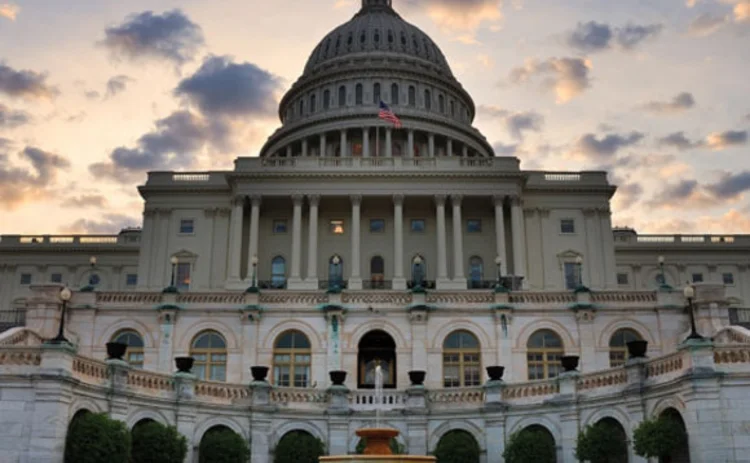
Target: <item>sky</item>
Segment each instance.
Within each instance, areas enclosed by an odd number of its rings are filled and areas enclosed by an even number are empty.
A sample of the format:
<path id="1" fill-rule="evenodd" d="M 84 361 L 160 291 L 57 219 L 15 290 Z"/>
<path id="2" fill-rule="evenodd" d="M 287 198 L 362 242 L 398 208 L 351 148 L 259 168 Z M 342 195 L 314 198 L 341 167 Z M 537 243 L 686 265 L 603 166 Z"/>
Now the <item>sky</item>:
<path id="1" fill-rule="evenodd" d="M 300 75 L 311 51 L 327 32 L 350 19 L 360 7 L 360 0 L 0 0 L 0 234 L 117 233 L 122 227 L 140 226 L 143 203 L 136 189 L 152 170 L 230 170 L 236 156 L 255 156 L 269 135 L 279 126 L 277 103 Z M 498 155 L 519 157 L 528 170 L 606 170 L 618 190 L 612 201 L 613 225 L 634 227 L 639 233 L 750 233 L 750 0 L 393 0 L 397 12 L 429 34 L 443 50 L 458 80 L 471 94 L 478 108 L 474 124 L 491 141 Z"/>

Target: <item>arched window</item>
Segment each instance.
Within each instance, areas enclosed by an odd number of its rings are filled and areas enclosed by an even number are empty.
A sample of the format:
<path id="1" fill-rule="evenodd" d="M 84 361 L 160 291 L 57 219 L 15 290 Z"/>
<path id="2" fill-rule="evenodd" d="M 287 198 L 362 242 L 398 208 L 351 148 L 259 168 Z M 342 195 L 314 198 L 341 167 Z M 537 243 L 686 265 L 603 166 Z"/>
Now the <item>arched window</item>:
<path id="1" fill-rule="evenodd" d="M 343 281 L 343 269 L 344 265 L 343 261 L 340 256 L 334 254 L 329 260 L 329 283 L 331 286 L 336 285 L 341 285 Z"/>
<path id="2" fill-rule="evenodd" d="M 558 335 L 550 330 L 544 329 L 536 332 L 532 335 L 527 344 L 527 358 L 528 376 L 529 380 L 535 380 L 552 378 L 557 377 L 561 369 L 561 361 L 564 351 L 562 341 Z"/>
<path id="3" fill-rule="evenodd" d="M 481 360 L 480 345 L 476 337 L 472 333 L 462 330 L 460 331 L 455 331 L 448 336 L 444 342 L 443 349 L 443 367 L 444 387 L 448 388 L 457 387 L 467 387 L 480 385 L 481 379 Z"/>
<path id="4" fill-rule="evenodd" d="M 392 105 L 398 105 L 399 103 L 399 88 L 398 84 L 394 83 L 393 83 L 391 87 L 391 101 Z"/>
<path id="5" fill-rule="evenodd" d="M 416 88 L 413 86 L 409 86 L 408 95 L 408 105 L 412 107 L 416 106 Z"/>
<path id="6" fill-rule="evenodd" d="M 431 93 L 429 90 L 425 90 L 424 93 L 424 99 L 425 109 L 429 111 L 432 107 Z"/>
<path id="7" fill-rule="evenodd" d="M 271 265 L 271 287 L 275 289 L 282 289 L 286 287 L 286 262 L 284 258 L 280 256 L 277 256 L 273 258 Z"/>
<path id="8" fill-rule="evenodd" d="M 301 332 L 297 330 L 290 330 L 281 334 L 277 339 L 274 345 L 274 355 L 273 380 L 275 385 L 281 387 L 308 387 L 311 376 L 311 346 L 308 338 Z"/>
<path id="9" fill-rule="evenodd" d="M 374 256 L 370 262 L 370 275 L 372 287 L 374 289 L 382 289 L 384 286 L 384 261 L 383 257 L 379 256 Z"/>
<path id="10" fill-rule="evenodd" d="M 445 99 L 443 95 L 441 93 L 438 98 L 439 107 L 439 111 L 441 114 L 445 112 Z"/>
<path id="11" fill-rule="evenodd" d="M 314 94 L 313 93 L 310 97 L 310 112 L 313 113 L 316 111 L 316 95 Z"/>
<path id="12" fill-rule="evenodd" d="M 330 105 L 330 90 L 325 89 L 323 93 L 323 109 L 325 110 L 329 109 Z"/>
<path id="13" fill-rule="evenodd" d="M 411 271 L 412 281 L 415 286 L 422 286 L 426 277 L 426 265 L 425 261 L 423 257 L 417 254 L 412 260 Z"/>
<path id="14" fill-rule="evenodd" d="M 193 370 L 194 374 L 201 380 L 222 381 L 226 380 L 227 349 L 225 340 L 220 334 L 214 331 L 205 331 L 196 336 L 191 345 L 190 354 L 195 360 Z"/>
<path id="15" fill-rule="evenodd" d="M 299 112 L 300 116 L 304 116 L 304 100 L 302 99 L 301 98 L 298 104 L 299 106 Z"/>
<path id="16" fill-rule="evenodd" d="M 452 99 L 450 102 L 450 113 L 451 117 L 455 117 L 455 103 Z"/>
<path id="17" fill-rule="evenodd" d="M 381 100 L 381 87 L 380 83 L 375 83 L 373 86 L 373 102 L 375 105 L 379 105 Z"/>
<path id="18" fill-rule="evenodd" d="M 346 105 L 346 87 L 342 85 L 342 86 L 339 87 L 338 102 L 338 106 L 341 107 L 345 107 Z"/>
<path id="19" fill-rule="evenodd" d="M 477 289 L 482 287 L 482 283 L 484 278 L 483 271 L 483 262 L 481 258 L 477 256 L 472 256 L 469 261 L 469 272 L 471 288 Z"/>
<path id="20" fill-rule="evenodd" d="M 610 352 L 609 351 L 610 367 L 613 368 L 624 365 L 628 359 L 628 354 L 627 343 L 633 341 L 640 340 L 641 336 L 634 330 L 625 328 L 617 330 L 611 337 L 609 342 Z"/>
<path id="21" fill-rule="evenodd" d="M 355 88 L 355 101 L 356 105 L 362 105 L 363 103 L 363 88 L 362 84 L 357 84 Z"/>
<path id="22" fill-rule="evenodd" d="M 125 344 L 128 346 L 125 357 L 129 365 L 134 368 L 142 368 L 144 363 L 144 343 L 142 337 L 136 332 L 132 330 L 126 330 L 118 332 L 113 338 L 112 342 Z"/>

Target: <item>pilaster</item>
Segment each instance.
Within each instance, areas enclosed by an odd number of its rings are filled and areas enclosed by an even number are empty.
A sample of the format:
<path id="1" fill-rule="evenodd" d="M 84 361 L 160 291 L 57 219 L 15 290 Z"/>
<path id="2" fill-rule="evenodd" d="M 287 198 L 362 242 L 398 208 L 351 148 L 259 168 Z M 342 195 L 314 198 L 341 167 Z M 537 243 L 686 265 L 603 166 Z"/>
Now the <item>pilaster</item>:
<path id="1" fill-rule="evenodd" d="M 396 194 L 393 196 L 394 206 L 394 267 L 393 290 L 402 290 L 406 289 L 406 280 L 404 277 L 403 238 L 403 210 L 404 194 Z"/>

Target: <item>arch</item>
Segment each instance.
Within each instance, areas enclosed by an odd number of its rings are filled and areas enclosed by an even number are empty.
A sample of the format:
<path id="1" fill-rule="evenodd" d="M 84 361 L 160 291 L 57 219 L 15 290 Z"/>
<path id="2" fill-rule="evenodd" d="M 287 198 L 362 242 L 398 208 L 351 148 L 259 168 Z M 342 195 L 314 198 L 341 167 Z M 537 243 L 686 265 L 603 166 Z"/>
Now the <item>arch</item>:
<path id="1" fill-rule="evenodd" d="M 286 387 L 307 387 L 311 380 L 312 358 L 311 345 L 309 339 L 302 331 L 296 330 L 288 330 L 283 332 L 274 340 L 273 349 L 272 376 L 272 383 L 277 386 Z"/>
<path id="2" fill-rule="evenodd" d="M 408 104 L 411 108 L 416 106 L 416 89 L 414 85 L 410 85 L 408 91 Z"/>
<path id="3" fill-rule="evenodd" d="M 387 333 L 393 338 L 396 344 L 396 349 L 397 353 L 400 348 L 407 346 L 406 339 L 399 329 L 394 324 L 389 321 L 383 320 L 373 320 L 359 325 L 355 331 L 351 334 L 350 341 L 348 348 L 356 351 L 362 338 L 370 331 L 379 330 L 385 331 Z"/>
<path id="4" fill-rule="evenodd" d="M 432 109 L 432 97 L 431 93 L 429 89 L 425 89 L 424 92 L 424 105 L 426 110 L 429 111 Z"/>
<path id="5" fill-rule="evenodd" d="M 469 433 L 477 442 L 482 453 L 486 452 L 486 443 L 484 437 L 484 430 L 479 426 L 472 422 L 464 420 L 448 420 L 436 428 L 430 435 L 428 439 L 428 451 L 432 454 L 435 450 L 438 443 L 443 436 L 452 431 L 463 431 Z"/>
<path id="6" fill-rule="evenodd" d="M 613 334 L 620 329 L 631 329 L 638 333 L 641 337 L 641 339 L 648 341 L 650 347 L 655 345 L 654 337 L 652 335 L 648 327 L 638 320 L 628 318 L 626 319 L 621 319 L 610 322 L 601 332 L 598 341 L 598 347 L 603 348 L 608 348 L 610 340 Z"/>
<path id="7" fill-rule="evenodd" d="M 249 439 L 249 435 L 246 433 L 244 428 L 238 422 L 231 418 L 225 417 L 210 417 L 205 420 L 195 427 L 193 438 L 193 444 L 196 446 L 200 445 L 202 439 L 206 432 L 215 427 L 225 426 L 230 429 L 245 439 Z"/>
<path id="8" fill-rule="evenodd" d="M 650 406 L 650 411 L 646 416 L 652 418 L 658 418 L 666 409 L 672 408 L 679 412 L 683 417 L 687 409 L 686 408 L 685 404 L 680 395 L 675 395 L 661 399 Z"/>
<path id="9" fill-rule="evenodd" d="M 631 421 L 629 415 L 619 407 L 613 407 L 609 408 L 605 408 L 596 410 L 583 420 L 582 421 L 583 427 L 590 425 L 593 425 L 605 419 L 611 419 L 617 421 L 624 429 L 628 439 L 632 439 L 631 430 Z"/>
<path id="10" fill-rule="evenodd" d="M 321 349 L 324 343 L 316 329 L 312 327 L 309 323 L 299 320 L 287 320 L 279 323 L 272 328 L 266 335 L 262 345 L 267 346 L 273 346 L 275 341 L 280 334 L 288 330 L 297 330 L 306 335 L 311 344 L 311 347 L 313 351 Z"/>
<path id="11" fill-rule="evenodd" d="M 72 420 L 79 412 L 84 411 L 92 413 L 101 413 L 104 411 L 104 407 L 100 406 L 98 403 L 93 400 L 85 398 L 79 398 L 74 400 L 69 409 L 69 419 Z"/>
<path id="12" fill-rule="evenodd" d="M 183 333 L 176 346 L 177 351 L 182 350 L 184 353 L 189 351 L 193 340 L 198 334 L 204 331 L 216 331 L 224 337 L 227 346 L 227 350 L 233 350 L 238 348 L 238 342 L 234 330 L 222 322 L 215 320 L 204 320 L 198 321 L 186 329 Z"/>
<path id="13" fill-rule="evenodd" d="M 112 324 L 107 327 L 99 338 L 96 346 L 104 346 L 118 333 L 125 330 L 132 330 L 140 334 L 144 342 L 144 349 L 156 348 L 154 339 L 147 325 L 134 318 L 130 318 L 128 319 L 121 319 Z"/>
<path id="14" fill-rule="evenodd" d="M 344 278 L 344 260 L 337 254 L 335 254 L 329 258 L 329 262 L 328 277 L 329 282 L 343 282 Z"/>
<path id="15" fill-rule="evenodd" d="M 135 425 L 144 420 L 151 420 L 167 426 L 171 425 L 169 421 L 161 412 L 154 409 L 139 409 L 141 410 L 136 410 L 131 413 L 126 420 L 126 424 L 128 428 L 132 430 L 135 426 Z"/>
<path id="16" fill-rule="evenodd" d="M 309 434 L 325 443 L 328 442 L 327 436 L 325 432 L 310 421 L 298 420 L 293 421 L 287 421 L 273 429 L 270 434 L 270 448 L 274 450 L 282 437 L 291 432 L 298 431 L 306 432 Z"/>
<path id="17" fill-rule="evenodd" d="M 312 113 L 316 112 L 317 107 L 316 106 L 317 101 L 316 100 L 317 98 L 315 93 L 314 93 L 310 95 L 310 100 L 309 109 L 310 113 Z"/>
<path id="18" fill-rule="evenodd" d="M 375 388 L 376 382 L 376 374 L 378 367 L 381 367 L 384 388 L 393 389 L 397 387 L 398 369 L 398 364 L 396 352 L 396 344 L 392 336 L 382 330 L 372 330 L 363 336 L 359 342 L 357 348 L 357 387 L 361 389 Z"/>
<path id="19" fill-rule="evenodd" d="M 682 413 L 673 407 L 668 407 L 659 414 L 659 419 L 667 419 L 676 423 L 677 423 L 684 433 L 685 439 L 681 446 L 671 452 L 669 461 L 682 462 L 690 462 L 690 435 L 687 428 L 685 420 Z"/>
<path id="20" fill-rule="evenodd" d="M 427 263 L 424 257 L 420 254 L 416 254 L 411 261 L 411 271 L 410 278 L 412 282 L 416 285 L 421 285 L 427 278 Z"/>
<path id="21" fill-rule="evenodd" d="M 529 338 L 537 331 L 543 329 L 548 329 L 555 332 L 562 339 L 566 355 L 569 351 L 574 353 L 574 348 L 578 347 L 569 331 L 560 323 L 554 320 L 548 319 L 544 319 L 540 320 L 536 320 L 524 326 L 519 332 L 519 334 L 516 340 L 516 349 L 526 350 Z"/>
<path id="22" fill-rule="evenodd" d="M 494 347 L 491 336 L 485 331 L 483 327 L 467 319 L 460 319 L 458 320 L 452 320 L 448 321 L 438 328 L 435 335 L 432 340 L 430 347 L 434 349 L 442 349 L 444 341 L 452 332 L 461 330 L 471 332 L 479 341 L 481 349 L 488 349 Z"/>
<path id="23" fill-rule="evenodd" d="M 329 89 L 325 89 L 323 93 L 323 109 L 326 110 L 330 108 L 330 102 L 331 100 L 330 95 L 330 91 Z"/>
<path id="24" fill-rule="evenodd" d="M 228 356 L 226 340 L 219 332 L 212 330 L 205 330 L 197 334 L 190 343 L 190 355 L 195 361 L 194 365 L 195 375 L 202 380 L 219 381 L 226 381 L 226 376 L 228 364 Z"/>
<path id="25" fill-rule="evenodd" d="M 555 441 L 555 445 L 559 447 L 562 440 L 562 432 L 558 425 L 546 416 L 526 416 L 507 428 L 509 429 L 508 436 L 533 426 L 540 426 L 546 428 L 546 430 L 550 432 Z"/>
<path id="26" fill-rule="evenodd" d="M 341 85 L 338 90 L 338 107 L 346 107 L 347 90 L 345 85 Z"/>
<path id="27" fill-rule="evenodd" d="M 443 379 L 443 387 L 475 387 L 480 385 L 483 377 L 481 370 L 482 363 L 481 344 L 478 339 L 471 331 L 463 330 L 454 330 L 445 339 L 443 345 L 442 375 Z"/>

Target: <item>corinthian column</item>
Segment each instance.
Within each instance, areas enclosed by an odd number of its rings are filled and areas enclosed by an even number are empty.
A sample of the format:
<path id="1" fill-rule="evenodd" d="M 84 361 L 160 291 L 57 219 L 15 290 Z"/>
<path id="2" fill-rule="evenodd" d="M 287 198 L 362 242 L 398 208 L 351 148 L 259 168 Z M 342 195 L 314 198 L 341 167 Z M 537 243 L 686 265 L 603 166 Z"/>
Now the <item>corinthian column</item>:
<path id="1" fill-rule="evenodd" d="M 527 276 L 526 261 L 526 251 L 525 228 L 521 199 L 517 196 L 511 198 L 511 209 L 512 233 L 514 261 L 514 276 Z M 524 279 L 524 288 L 529 284 Z"/>
<path id="2" fill-rule="evenodd" d="M 404 196 L 401 194 L 396 194 L 393 196 L 394 204 L 394 272 L 393 289 L 406 289 L 406 281 L 404 277 L 403 262 L 403 206 Z"/>
<path id="3" fill-rule="evenodd" d="M 251 197 L 251 209 L 250 232 L 248 251 L 248 274 L 246 279 L 249 281 L 252 277 L 253 257 L 257 257 L 258 253 L 259 231 L 259 220 L 261 201 L 261 195 L 255 195 Z"/>
<path id="4" fill-rule="evenodd" d="M 360 257 L 361 252 L 360 245 L 360 229 L 361 213 L 360 215 L 362 196 L 360 195 L 351 195 L 352 209 L 352 224 L 351 228 L 352 232 L 351 237 L 351 270 L 349 282 L 349 289 L 362 289 L 362 279 L 360 273 Z"/>
<path id="5" fill-rule="evenodd" d="M 245 199 L 244 196 L 238 196 L 233 200 L 230 224 L 229 261 L 228 285 L 241 283 L 241 258 L 242 238 L 243 216 L 244 203 Z"/>
<path id="6" fill-rule="evenodd" d="M 301 280 L 301 239 L 302 217 L 302 205 L 304 196 L 300 194 L 295 194 L 292 197 L 294 207 L 293 212 L 293 225 L 292 248 L 292 265 L 289 284 L 291 285 L 296 282 L 298 284 Z"/>
<path id="7" fill-rule="evenodd" d="M 320 195 L 308 195 L 309 207 L 309 230 L 308 253 L 308 265 L 306 281 L 317 289 L 317 266 L 318 260 L 317 256 L 318 234 L 318 208 L 320 199 Z"/>
<path id="8" fill-rule="evenodd" d="M 445 207 L 446 195 L 435 195 L 436 211 L 437 233 L 437 274 L 438 284 L 447 282 L 449 280 L 447 266 L 447 249 L 446 230 Z"/>
<path id="9" fill-rule="evenodd" d="M 462 195 L 452 195 L 451 198 L 453 209 L 453 228 L 454 250 L 454 283 L 460 283 L 461 280 L 465 280 L 464 271 L 463 235 L 461 207 Z"/>

